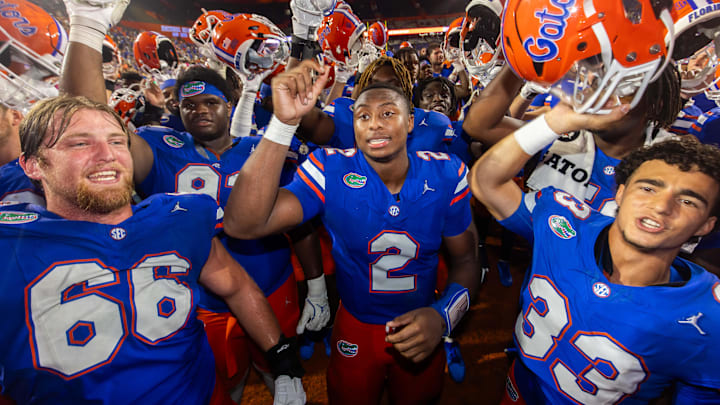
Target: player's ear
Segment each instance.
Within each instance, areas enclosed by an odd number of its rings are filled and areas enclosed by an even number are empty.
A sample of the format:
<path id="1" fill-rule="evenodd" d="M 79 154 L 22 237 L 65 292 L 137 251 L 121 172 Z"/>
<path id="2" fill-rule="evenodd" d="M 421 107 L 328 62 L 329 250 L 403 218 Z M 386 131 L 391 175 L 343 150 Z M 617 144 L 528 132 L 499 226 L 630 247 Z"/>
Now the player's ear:
<path id="1" fill-rule="evenodd" d="M 704 236 L 710 233 L 714 228 L 717 218 L 716 216 L 710 216 L 702 226 L 695 232 L 694 236 Z"/>
<path id="2" fill-rule="evenodd" d="M 617 203 L 618 207 L 621 203 L 625 188 L 625 185 L 623 184 L 617 186 L 617 190 L 615 196 L 615 202 Z"/>
<path id="3" fill-rule="evenodd" d="M 408 123 L 407 125 L 408 129 L 408 133 L 412 132 L 412 131 L 414 127 L 414 108 L 408 115 Z"/>
<path id="4" fill-rule="evenodd" d="M 27 176 L 31 179 L 40 181 L 41 177 L 41 173 L 39 165 L 38 157 L 34 156 L 26 158 L 24 154 L 19 157 L 19 163 L 21 167 L 24 171 Z"/>

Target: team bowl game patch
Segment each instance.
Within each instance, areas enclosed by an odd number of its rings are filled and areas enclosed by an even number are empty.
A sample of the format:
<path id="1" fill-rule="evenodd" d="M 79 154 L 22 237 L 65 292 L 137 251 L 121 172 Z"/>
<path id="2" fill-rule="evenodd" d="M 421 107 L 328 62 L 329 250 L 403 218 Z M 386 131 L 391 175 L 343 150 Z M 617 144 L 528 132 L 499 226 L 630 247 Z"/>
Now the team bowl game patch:
<path id="1" fill-rule="evenodd" d="M 192 81 L 187 83 L 186 83 L 181 87 L 180 96 L 184 98 L 185 97 L 191 97 L 202 93 L 205 89 L 205 83 L 200 81 Z"/>
<path id="2" fill-rule="evenodd" d="M 167 135 L 163 136 L 163 141 L 169 146 L 173 148 L 181 148 L 184 144 L 184 142 L 176 137 L 172 135 Z"/>
<path id="3" fill-rule="evenodd" d="M 343 178 L 343 181 L 348 187 L 357 189 L 364 187 L 367 181 L 367 177 L 356 173 L 351 172 L 346 174 Z"/>
<path id="4" fill-rule="evenodd" d="M 572 227 L 569 222 L 565 217 L 557 215 L 553 215 L 548 218 L 548 223 L 552 231 L 559 237 L 563 239 L 570 239 L 576 236 L 576 231 Z"/>
<path id="5" fill-rule="evenodd" d="M 337 341 L 337 348 L 340 354 L 346 357 L 356 357 L 358 350 L 358 345 L 342 340 Z"/>
<path id="6" fill-rule="evenodd" d="M 20 224 L 29 223 L 38 220 L 38 214 L 34 213 L 8 211 L 0 213 L 0 223 L 7 224 Z"/>
<path id="7" fill-rule="evenodd" d="M 606 284 L 601 282 L 596 282 L 593 286 L 593 291 L 595 295 L 601 298 L 605 298 L 609 296 L 611 292 L 611 291 L 610 287 Z"/>

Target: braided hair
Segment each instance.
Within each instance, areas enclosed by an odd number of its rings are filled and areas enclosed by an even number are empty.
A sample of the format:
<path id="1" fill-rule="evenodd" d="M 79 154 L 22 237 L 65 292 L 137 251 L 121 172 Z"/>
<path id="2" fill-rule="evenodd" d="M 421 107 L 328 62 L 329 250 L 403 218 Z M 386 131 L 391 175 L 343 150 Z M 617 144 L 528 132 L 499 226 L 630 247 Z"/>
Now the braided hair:
<path id="1" fill-rule="evenodd" d="M 371 80 L 375 74 L 381 67 L 390 66 L 394 72 L 399 81 L 399 85 L 405 94 L 408 100 L 412 100 L 413 88 L 413 81 L 410 73 L 400 60 L 385 56 L 382 56 L 377 59 L 368 65 L 358 79 L 355 86 L 355 94 L 359 94 L 364 88 L 371 84 Z"/>
<path id="2" fill-rule="evenodd" d="M 672 124 L 683 107 L 683 102 L 681 96 L 681 78 L 679 73 L 674 64 L 670 63 L 657 80 L 649 84 L 643 97 L 643 101 L 647 107 L 646 116 L 647 122 L 659 128 L 669 128 Z"/>

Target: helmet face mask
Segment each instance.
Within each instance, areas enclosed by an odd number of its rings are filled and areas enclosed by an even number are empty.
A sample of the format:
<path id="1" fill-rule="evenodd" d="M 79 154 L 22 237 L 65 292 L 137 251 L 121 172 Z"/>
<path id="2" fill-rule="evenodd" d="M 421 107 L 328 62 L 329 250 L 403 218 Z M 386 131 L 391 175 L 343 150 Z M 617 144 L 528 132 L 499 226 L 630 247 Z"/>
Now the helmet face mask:
<path id="1" fill-rule="evenodd" d="M 145 105 L 145 101 L 139 84 L 135 84 L 128 87 L 122 87 L 115 90 L 111 95 L 108 104 L 111 107 L 117 112 L 126 126 L 130 126 L 137 117 L 144 112 Z"/>
<path id="2" fill-rule="evenodd" d="M 451 61 L 460 60 L 460 55 L 461 51 L 460 44 L 460 35 L 464 22 L 464 17 L 459 17 L 451 22 L 446 32 L 442 46 L 443 51 L 446 59 Z"/>
<path id="3" fill-rule="evenodd" d="M 492 80 L 504 63 L 500 42 L 500 34 L 502 5 L 497 0 L 472 0 L 466 8 L 466 15 L 463 21 L 459 37 L 459 53 L 462 61 L 471 76 L 485 85 Z"/>
<path id="4" fill-rule="evenodd" d="M 239 74 L 250 79 L 257 75 L 275 74 L 284 68 L 290 55 L 288 41 L 282 32 L 269 20 L 263 16 L 252 14 L 236 14 L 230 19 L 216 25 L 213 35 L 212 44 L 215 57 L 233 69 Z"/>
<path id="5" fill-rule="evenodd" d="M 167 37 L 152 31 L 147 31 L 139 34 L 135 40 L 133 48 L 136 63 L 142 72 L 148 74 L 158 81 L 161 82 L 177 76 L 178 62 L 177 53 L 173 44 Z"/>
<path id="6" fill-rule="evenodd" d="M 577 112 L 603 113 L 623 102 L 633 107 L 639 103 L 648 85 L 659 77 L 669 62 L 674 47 L 674 28 L 670 12 L 671 4 L 649 0 L 569 0 L 562 2 L 555 0 L 508 0 L 503 18 L 503 49 L 507 61 L 518 76 L 545 86 L 553 87 L 551 91 L 573 105 Z"/>
<path id="7" fill-rule="evenodd" d="M 62 60 L 68 41 L 67 35 L 60 23 L 39 7 L 26 1 L 19 0 L 13 4 L 7 4 L 9 9 L 0 16 L 0 103 L 24 113 L 28 111 L 32 104 L 38 100 L 58 95 L 58 84 L 61 71 Z M 27 21 L 32 21 L 31 26 L 18 25 L 18 18 L 23 18 Z"/>

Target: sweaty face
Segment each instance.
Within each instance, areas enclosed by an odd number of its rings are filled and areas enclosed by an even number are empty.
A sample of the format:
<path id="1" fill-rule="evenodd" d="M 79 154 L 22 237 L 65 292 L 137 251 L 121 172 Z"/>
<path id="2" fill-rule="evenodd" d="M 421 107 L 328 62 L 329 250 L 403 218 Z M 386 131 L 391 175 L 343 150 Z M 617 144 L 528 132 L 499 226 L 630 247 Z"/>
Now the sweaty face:
<path id="1" fill-rule="evenodd" d="M 450 90 L 442 83 L 438 81 L 434 81 L 424 88 L 420 96 L 420 108 L 427 110 L 438 112 L 445 115 L 450 115 L 451 111 L 450 111 L 452 103 Z"/>
<path id="2" fill-rule="evenodd" d="M 648 252 L 678 249 L 693 236 L 701 236 L 711 231 L 717 218 L 708 216 L 718 197 L 719 187 L 715 179 L 697 171 L 683 172 L 678 167 L 670 165 L 660 160 L 652 160 L 644 163 L 637 168 L 625 185 L 619 186 L 616 197 L 619 207 L 615 223 L 624 241 L 634 248 Z"/>
<path id="3" fill-rule="evenodd" d="M 195 96 L 184 98 L 180 103 L 180 115 L 183 123 L 187 131 L 195 138 L 202 142 L 212 141 L 228 134 L 231 110 L 230 105 L 217 96 L 210 94 L 200 94 Z"/>
<path id="4" fill-rule="evenodd" d="M 412 129 L 413 117 L 408 112 L 408 101 L 404 100 L 402 96 L 394 91 L 387 89 L 373 89 L 362 94 L 355 103 L 353 108 L 355 137 L 357 146 L 367 158 L 380 162 L 387 162 L 406 152 L 406 146 L 407 135 Z"/>
<path id="5" fill-rule="evenodd" d="M 80 110 L 73 117 L 67 129 L 53 147 L 41 146 L 37 156 L 28 159 L 29 165 L 34 169 L 28 174 L 33 178 L 42 182 L 49 210 L 58 207 L 70 207 L 97 214 L 106 214 L 128 206 L 131 202 L 133 170 L 132 158 L 129 151 L 128 136 L 113 118 L 104 112 L 92 110 Z"/>

